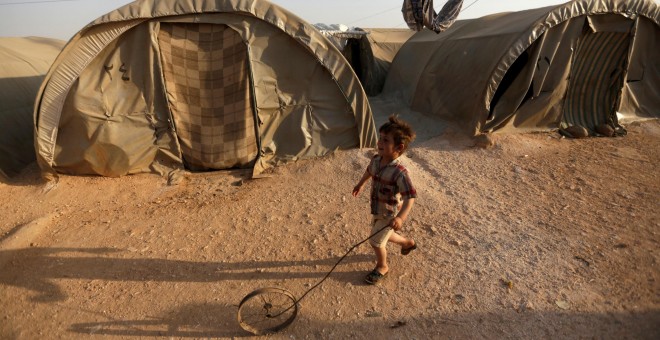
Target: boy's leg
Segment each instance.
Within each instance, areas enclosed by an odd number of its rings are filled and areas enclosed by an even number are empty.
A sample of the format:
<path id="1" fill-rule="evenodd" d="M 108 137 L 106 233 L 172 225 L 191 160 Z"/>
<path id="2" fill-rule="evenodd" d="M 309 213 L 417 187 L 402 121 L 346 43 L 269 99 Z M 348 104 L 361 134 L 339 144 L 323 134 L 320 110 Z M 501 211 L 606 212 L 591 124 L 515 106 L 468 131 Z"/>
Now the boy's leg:
<path id="1" fill-rule="evenodd" d="M 388 271 L 387 258 L 387 251 L 386 246 L 393 231 L 390 227 L 386 227 L 390 224 L 389 219 L 381 218 L 373 218 L 370 243 L 376 256 L 377 263 L 375 268 L 379 273 L 384 275 Z"/>
<path id="2" fill-rule="evenodd" d="M 402 249 L 413 247 L 415 244 L 414 240 L 407 238 L 404 237 L 395 232 L 390 235 L 388 242 L 391 242 L 400 245 Z"/>
<path id="3" fill-rule="evenodd" d="M 373 249 L 377 259 L 376 268 L 375 268 L 379 273 L 383 275 L 387 273 L 389 269 L 388 267 L 387 260 L 387 251 L 385 247 L 374 247 L 372 246 Z"/>
<path id="4" fill-rule="evenodd" d="M 376 255 L 377 261 L 376 267 L 365 277 L 365 281 L 370 284 L 378 284 L 381 280 L 385 278 L 388 272 L 387 259 L 387 249 L 384 247 L 372 246 L 373 250 Z"/>

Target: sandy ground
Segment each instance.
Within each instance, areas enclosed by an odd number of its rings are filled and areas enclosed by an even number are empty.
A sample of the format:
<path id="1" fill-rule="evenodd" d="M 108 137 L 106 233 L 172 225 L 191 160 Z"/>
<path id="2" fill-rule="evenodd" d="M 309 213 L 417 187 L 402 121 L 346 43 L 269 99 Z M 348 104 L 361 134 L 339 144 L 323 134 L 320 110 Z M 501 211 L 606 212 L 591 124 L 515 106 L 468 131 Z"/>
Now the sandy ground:
<path id="1" fill-rule="evenodd" d="M 405 158 L 420 195 L 402 234 L 413 237 L 421 247 L 408 256 L 399 256 L 396 246 L 389 247 L 391 273 L 380 286 L 367 286 L 362 279 L 374 265 L 370 246 L 363 244 L 350 253 L 325 282 L 300 301 L 299 313 L 292 325 L 269 338 L 304 339 L 380 338 L 397 339 L 456 338 L 538 338 L 660 339 L 659 204 L 660 122 L 654 121 L 629 125 L 627 137 L 566 140 L 555 133 L 496 136 L 494 147 L 481 148 L 451 133 L 416 143 Z M 41 183 L 36 166 L 27 170 L 11 184 L 0 184 L 0 339 L 142 338 L 250 338 L 236 320 L 238 304 L 245 295 L 260 287 L 281 287 L 298 297 L 319 281 L 351 246 L 368 236 L 368 194 L 353 198 L 350 191 L 368 163 L 371 150 L 348 150 L 324 158 L 277 167 L 265 178 L 248 181 L 248 171 L 185 174 L 171 186 L 166 178 L 150 174 L 113 178 L 61 176 L 58 183 Z"/>

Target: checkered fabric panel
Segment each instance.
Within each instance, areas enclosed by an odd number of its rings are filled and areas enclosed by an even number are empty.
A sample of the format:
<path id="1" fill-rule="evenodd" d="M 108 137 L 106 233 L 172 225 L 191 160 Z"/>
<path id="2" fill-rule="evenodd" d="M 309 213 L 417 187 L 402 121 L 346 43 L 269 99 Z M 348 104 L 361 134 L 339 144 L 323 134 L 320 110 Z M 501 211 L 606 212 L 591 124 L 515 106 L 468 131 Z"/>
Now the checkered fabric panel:
<path id="1" fill-rule="evenodd" d="M 254 117 L 250 101 L 247 48 L 238 33 L 225 25 L 203 24 L 180 24 L 162 23 L 159 35 L 159 40 L 163 64 L 163 71 L 169 102 L 186 166 L 192 170 L 221 169 L 251 165 L 257 154 L 257 140 L 255 132 Z"/>

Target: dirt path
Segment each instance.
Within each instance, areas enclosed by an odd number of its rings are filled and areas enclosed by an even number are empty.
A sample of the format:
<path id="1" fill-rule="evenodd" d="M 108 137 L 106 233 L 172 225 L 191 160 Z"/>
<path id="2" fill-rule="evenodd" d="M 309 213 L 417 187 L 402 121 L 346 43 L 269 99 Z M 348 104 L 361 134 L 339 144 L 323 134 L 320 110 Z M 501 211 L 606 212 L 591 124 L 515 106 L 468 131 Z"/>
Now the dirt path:
<path id="1" fill-rule="evenodd" d="M 358 247 L 337 269 L 331 277 L 302 301 L 300 313 L 292 325 L 271 338 L 584 338 L 660 338 L 659 206 L 660 122 L 652 121 L 628 126 L 628 137 L 569 140 L 552 133 L 499 136 L 493 148 L 473 148 L 472 143 L 449 134 L 415 144 L 405 160 L 421 195 L 403 232 L 422 245 L 409 256 L 401 256 L 390 246 L 391 274 L 380 286 L 366 286 L 362 280 L 374 260 L 368 245 Z M 236 322 L 237 305 L 244 296 L 258 287 L 283 287 L 299 297 L 320 279 L 352 245 L 368 236 L 368 194 L 354 199 L 350 191 L 368 163 L 370 150 L 349 150 L 318 160 L 295 163 L 274 169 L 268 178 L 246 181 L 247 173 L 241 171 L 185 175 L 177 185 L 168 186 L 166 179 L 153 174 L 114 178 L 62 176 L 56 186 L 47 187 L 39 181 L 38 169 L 30 168 L 13 184 L 0 184 L 0 202 L 3 206 L 0 237 L 0 339 L 136 338 L 140 337 L 227 338 L 248 336 Z"/>

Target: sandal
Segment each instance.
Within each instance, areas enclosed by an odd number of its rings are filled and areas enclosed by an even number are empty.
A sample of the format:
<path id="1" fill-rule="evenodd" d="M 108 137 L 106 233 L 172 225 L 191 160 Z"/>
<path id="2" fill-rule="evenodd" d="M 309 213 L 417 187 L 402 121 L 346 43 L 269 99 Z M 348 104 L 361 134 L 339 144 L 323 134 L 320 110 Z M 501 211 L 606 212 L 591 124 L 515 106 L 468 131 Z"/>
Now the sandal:
<path id="1" fill-rule="evenodd" d="M 416 242 L 414 245 L 408 248 L 401 248 L 401 255 L 406 255 L 410 254 L 410 252 L 418 248 Z"/>
<path id="2" fill-rule="evenodd" d="M 374 269 L 365 277 L 365 281 L 369 284 L 373 285 L 384 279 L 387 275 L 389 273 L 382 274 L 375 269 Z"/>

